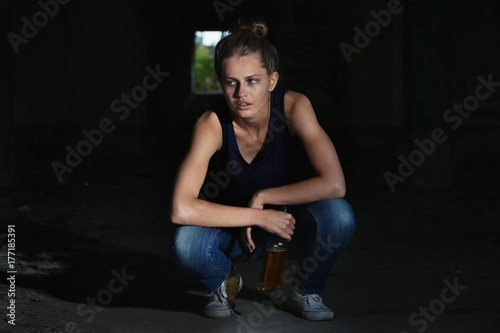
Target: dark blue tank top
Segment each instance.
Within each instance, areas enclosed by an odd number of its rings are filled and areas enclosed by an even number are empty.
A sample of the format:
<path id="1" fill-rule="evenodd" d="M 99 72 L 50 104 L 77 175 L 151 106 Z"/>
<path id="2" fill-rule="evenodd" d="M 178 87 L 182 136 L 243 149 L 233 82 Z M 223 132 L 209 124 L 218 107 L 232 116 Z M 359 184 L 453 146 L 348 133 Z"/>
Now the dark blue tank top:
<path id="1" fill-rule="evenodd" d="M 211 159 L 206 179 L 198 197 L 206 200 L 228 205 L 247 206 L 252 195 L 258 191 L 266 188 L 282 186 L 298 180 L 297 147 L 297 140 L 291 137 L 287 124 L 284 108 L 284 97 L 287 89 L 277 85 L 271 94 L 271 113 L 268 128 L 268 135 L 263 149 L 252 163 L 247 163 L 242 156 L 238 147 L 231 117 L 231 111 L 224 100 L 214 105 L 213 110 L 217 114 L 222 128 L 223 142 L 221 148 Z"/>

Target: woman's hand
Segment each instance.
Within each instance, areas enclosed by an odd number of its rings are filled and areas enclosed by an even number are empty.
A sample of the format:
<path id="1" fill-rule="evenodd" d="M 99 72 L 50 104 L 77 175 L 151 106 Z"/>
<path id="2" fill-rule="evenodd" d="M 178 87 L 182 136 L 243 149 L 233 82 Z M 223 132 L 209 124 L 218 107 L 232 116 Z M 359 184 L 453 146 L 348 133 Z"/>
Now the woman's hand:
<path id="1" fill-rule="evenodd" d="M 252 227 L 243 227 L 245 228 L 241 228 L 241 234 L 240 236 L 244 244 L 251 253 L 255 250 L 255 245 L 251 236 Z M 251 208 L 263 209 L 264 205 L 262 201 L 261 203 L 260 197 L 259 200 L 257 194 L 253 195 L 250 201 L 248 206 Z"/>
<path id="2" fill-rule="evenodd" d="M 261 194 L 261 192 L 258 192 L 253 195 L 249 203 L 249 207 L 262 210 L 262 222 L 260 225 L 261 228 L 286 240 L 290 241 L 295 228 L 295 219 L 291 214 L 277 210 L 269 209 L 263 210 L 265 203 Z M 247 248 L 251 253 L 256 249 L 251 235 L 252 227 L 246 227 L 241 229 L 241 239 Z"/>
<path id="3" fill-rule="evenodd" d="M 296 222 L 294 217 L 290 214 L 282 211 L 271 209 L 262 210 L 263 215 L 263 221 L 260 225 L 263 229 L 284 239 L 288 241 L 291 241 L 294 231 Z"/>
<path id="4" fill-rule="evenodd" d="M 251 235 L 252 227 L 245 227 L 241 228 L 241 234 L 240 236 L 243 242 L 243 243 L 249 251 L 249 252 L 253 252 L 255 249 L 255 245 L 252 239 Z"/>

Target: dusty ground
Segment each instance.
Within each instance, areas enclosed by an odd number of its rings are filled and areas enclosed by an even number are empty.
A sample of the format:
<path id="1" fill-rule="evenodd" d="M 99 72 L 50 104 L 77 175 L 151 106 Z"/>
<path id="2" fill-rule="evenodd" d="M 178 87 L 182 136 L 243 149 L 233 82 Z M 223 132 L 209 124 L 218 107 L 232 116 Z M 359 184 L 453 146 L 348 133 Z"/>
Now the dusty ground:
<path id="1" fill-rule="evenodd" d="M 236 305 L 241 317 L 222 321 L 203 318 L 200 311 L 206 301 L 201 285 L 177 271 L 168 258 L 167 247 L 171 226 L 168 221 L 168 201 L 173 167 L 166 165 L 166 172 L 158 172 L 164 165 L 152 167 L 106 169 L 99 172 L 82 172 L 73 174 L 62 186 L 51 176 L 27 175 L 20 183 L 1 188 L 2 250 L 1 308 L 3 312 L 0 330 L 6 332 L 249 332 L 497 332 L 500 328 L 500 210 L 499 206 L 500 190 L 497 173 L 460 176 L 460 187 L 443 190 L 414 191 L 402 188 L 393 194 L 388 189 L 381 174 L 369 176 L 355 173 L 347 174 L 349 189 L 348 199 L 356 210 L 358 226 L 350 248 L 334 270 L 327 292 L 323 296 L 325 303 L 333 307 L 337 316 L 334 321 L 322 323 L 307 322 L 289 313 L 279 304 L 269 308 L 269 296 L 256 290 L 260 261 L 238 265 L 246 284 Z M 15 327 L 7 323 L 7 292 L 6 242 L 7 224 L 16 224 L 16 308 Z"/>

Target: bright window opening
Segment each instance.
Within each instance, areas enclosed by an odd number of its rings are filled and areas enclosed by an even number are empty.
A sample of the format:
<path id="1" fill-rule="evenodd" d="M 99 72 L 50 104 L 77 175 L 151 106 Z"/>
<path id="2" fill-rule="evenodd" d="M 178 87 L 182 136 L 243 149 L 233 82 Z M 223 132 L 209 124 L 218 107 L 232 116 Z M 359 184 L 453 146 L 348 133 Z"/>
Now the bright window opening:
<path id="1" fill-rule="evenodd" d="M 229 34 L 227 31 L 198 31 L 195 33 L 194 48 L 194 62 L 192 72 L 192 89 L 194 93 L 205 94 L 216 93 L 220 93 L 221 91 L 219 84 L 216 77 L 213 60 L 215 47 L 218 41 Z"/>

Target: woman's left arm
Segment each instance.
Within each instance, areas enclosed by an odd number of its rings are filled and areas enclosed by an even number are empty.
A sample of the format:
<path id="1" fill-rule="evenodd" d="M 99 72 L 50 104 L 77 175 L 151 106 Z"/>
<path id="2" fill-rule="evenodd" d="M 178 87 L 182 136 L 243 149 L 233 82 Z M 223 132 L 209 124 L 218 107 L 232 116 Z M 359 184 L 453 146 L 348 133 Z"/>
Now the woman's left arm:
<path id="1" fill-rule="evenodd" d="M 316 172 L 316 176 L 296 183 L 280 187 L 265 189 L 256 193 L 249 205 L 256 208 L 262 208 L 264 204 L 283 205 L 290 205 L 307 203 L 327 199 L 344 197 L 346 189 L 343 172 L 335 148 L 328 135 L 319 124 L 311 104 L 307 97 L 299 93 L 289 91 L 285 96 L 285 110 L 291 134 L 298 136 L 301 140 L 310 163 Z"/>

